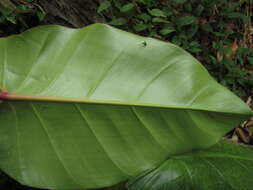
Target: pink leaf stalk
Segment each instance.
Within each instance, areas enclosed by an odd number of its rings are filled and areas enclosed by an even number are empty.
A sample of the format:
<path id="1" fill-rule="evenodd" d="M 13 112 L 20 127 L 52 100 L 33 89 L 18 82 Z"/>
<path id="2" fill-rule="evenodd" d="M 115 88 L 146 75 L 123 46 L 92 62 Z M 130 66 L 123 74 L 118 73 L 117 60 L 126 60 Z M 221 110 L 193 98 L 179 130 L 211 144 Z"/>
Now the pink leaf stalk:
<path id="1" fill-rule="evenodd" d="M 0 100 L 3 99 L 1 100 L 8 99 L 8 97 L 10 93 L 8 92 L 0 92 Z"/>

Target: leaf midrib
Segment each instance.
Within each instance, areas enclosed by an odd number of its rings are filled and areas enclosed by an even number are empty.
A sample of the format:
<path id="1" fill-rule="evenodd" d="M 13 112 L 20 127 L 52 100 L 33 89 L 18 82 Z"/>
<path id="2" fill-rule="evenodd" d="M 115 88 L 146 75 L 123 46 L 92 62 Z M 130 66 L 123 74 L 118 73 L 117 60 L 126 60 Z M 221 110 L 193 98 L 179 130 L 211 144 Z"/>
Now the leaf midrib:
<path id="1" fill-rule="evenodd" d="M 98 104 L 113 105 L 124 106 L 128 106 L 149 107 L 165 108 L 170 109 L 183 109 L 201 111 L 206 111 L 220 113 L 224 113 L 242 115 L 253 115 L 253 113 L 250 109 L 246 110 L 243 112 L 237 112 L 237 110 L 225 110 L 227 111 L 210 109 L 182 106 L 183 105 L 177 106 L 173 105 L 153 104 L 146 103 L 132 102 L 125 102 L 121 101 L 105 100 L 94 99 L 84 98 L 70 98 L 62 97 L 44 96 L 36 95 L 20 94 L 16 94 L 8 92 L 1 92 L 0 90 L 0 100 L 19 101 L 33 101 L 50 102 L 71 103 L 77 103 Z"/>

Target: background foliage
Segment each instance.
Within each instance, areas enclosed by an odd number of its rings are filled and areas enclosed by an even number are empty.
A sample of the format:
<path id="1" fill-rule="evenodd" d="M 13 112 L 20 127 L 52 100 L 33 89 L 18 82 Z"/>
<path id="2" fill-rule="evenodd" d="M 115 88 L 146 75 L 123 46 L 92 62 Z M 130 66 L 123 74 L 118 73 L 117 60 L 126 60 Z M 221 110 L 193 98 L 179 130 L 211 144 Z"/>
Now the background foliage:
<path id="1" fill-rule="evenodd" d="M 99 21 L 104 22 L 119 28 L 141 35 L 152 37 L 177 44 L 199 59 L 201 63 L 205 66 L 216 80 L 230 89 L 250 104 L 253 91 L 253 31 L 252 22 L 253 6 L 251 0 L 101 0 L 97 2 L 96 16 L 100 18 Z M 2 37 L 21 32 L 35 26 L 45 24 L 59 23 L 59 18 L 54 18 L 52 22 L 52 16 L 41 6 L 37 0 L 1 0 L 0 5 L 0 37 Z M 249 122 L 227 135 L 232 138 L 236 133 L 239 139 L 246 143 L 252 144 L 252 127 L 253 123 Z M 0 188 L 2 185 L 6 189 L 24 189 L 8 178 L 0 176 Z"/>

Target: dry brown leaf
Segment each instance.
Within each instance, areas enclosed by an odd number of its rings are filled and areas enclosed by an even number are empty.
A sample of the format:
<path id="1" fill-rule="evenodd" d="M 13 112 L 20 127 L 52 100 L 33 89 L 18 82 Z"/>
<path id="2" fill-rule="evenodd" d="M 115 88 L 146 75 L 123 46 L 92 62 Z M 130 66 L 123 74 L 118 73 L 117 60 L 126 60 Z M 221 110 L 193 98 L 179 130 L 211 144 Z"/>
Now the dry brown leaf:
<path id="1" fill-rule="evenodd" d="M 236 128 L 236 130 L 235 131 L 240 140 L 245 143 L 248 144 L 250 143 L 250 137 L 248 132 L 245 132 L 247 131 L 242 129 L 242 128 Z"/>
<path id="2" fill-rule="evenodd" d="M 246 127 L 251 127 L 252 126 L 253 128 L 253 120 L 251 120 L 247 122 L 245 126 Z"/>
<path id="3" fill-rule="evenodd" d="M 218 61 L 222 61 L 225 55 L 228 59 L 234 59 L 236 53 L 239 47 L 237 43 L 237 39 L 235 39 L 233 43 L 228 45 L 225 45 L 224 48 L 230 48 L 232 52 L 232 54 L 223 54 L 219 52 L 217 54 L 217 59 Z"/>

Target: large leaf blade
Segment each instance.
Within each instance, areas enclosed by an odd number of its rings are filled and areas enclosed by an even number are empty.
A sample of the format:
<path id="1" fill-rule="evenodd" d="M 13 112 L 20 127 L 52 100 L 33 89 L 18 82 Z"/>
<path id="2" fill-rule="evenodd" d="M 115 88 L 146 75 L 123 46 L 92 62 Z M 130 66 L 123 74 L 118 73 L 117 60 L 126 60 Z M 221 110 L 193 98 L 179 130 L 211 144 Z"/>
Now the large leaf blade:
<path id="1" fill-rule="evenodd" d="M 138 36 L 115 29 L 106 25 L 95 24 L 80 30 L 71 29 L 58 26 L 48 26 L 38 27 L 20 35 L 16 35 L 0 40 L 1 54 L 1 84 L 1 88 L 17 94 L 32 94 L 52 97 L 73 98 L 87 98 L 90 100 L 115 101 L 127 104 L 157 105 L 159 106 L 203 110 L 220 112 L 239 113 L 251 114 L 250 109 L 236 96 L 213 80 L 206 70 L 199 62 L 186 52 L 175 45 L 148 38 Z M 142 45 L 145 41 L 147 45 Z"/>
<path id="2" fill-rule="evenodd" d="M 0 94 L 4 102 L 0 108 L 0 119 L 1 123 L 0 132 L 0 148 L 1 154 L 0 165 L 2 169 L 22 183 L 38 187 L 58 189 L 70 189 L 95 188 L 113 185 L 152 167 L 157 165 L 171 155 L 211 146 L 224 134 L 245 119 L 251 114 L 250 109 L 237 97 L 214 81 L 203 67 L 191 56 L 176 46 L 148 38 L 137 36 L 103 25 L 93 25 L 83 29 L 75 30 L 57 26 L 46 26 L 37 28 L 19 35 L 9 37 L 0 40 L 0 70 L 0 83 L 5 92 Z M 145 47 L 142 42 L 148 43 Z"/>

